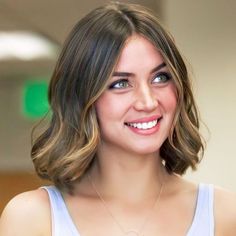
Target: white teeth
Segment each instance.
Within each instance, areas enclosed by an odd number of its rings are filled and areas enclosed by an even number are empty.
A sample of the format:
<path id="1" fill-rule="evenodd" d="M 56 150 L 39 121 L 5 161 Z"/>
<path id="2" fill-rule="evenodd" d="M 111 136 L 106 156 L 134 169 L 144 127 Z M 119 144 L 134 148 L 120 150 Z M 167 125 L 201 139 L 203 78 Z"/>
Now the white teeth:
<path id="1" fill-rule="evenodd" d="M 157 120 L 154 120 L 154 121 L 139 123 L 127 123 L 127 125 L 128 125 L 135 128 L 142 129 L 144 130 L 154 128 L 152 127 L 156 126 L 157 122 Z"/>

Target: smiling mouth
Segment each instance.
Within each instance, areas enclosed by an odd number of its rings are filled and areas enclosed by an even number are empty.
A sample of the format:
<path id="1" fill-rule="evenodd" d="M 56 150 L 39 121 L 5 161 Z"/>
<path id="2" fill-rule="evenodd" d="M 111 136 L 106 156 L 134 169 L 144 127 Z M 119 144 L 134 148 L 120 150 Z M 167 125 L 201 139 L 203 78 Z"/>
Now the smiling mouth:
<path id="1" fill-rule="evenodd" d="M 132 123 L 126 122 L 125 125 L 135 128 L 139 129 L 144 130 L 150 129 L 156 126 L 162 118 L 163 117 L 159 117 L 158 119 L 152 121 L 146 122 L 138 122 Z"/>

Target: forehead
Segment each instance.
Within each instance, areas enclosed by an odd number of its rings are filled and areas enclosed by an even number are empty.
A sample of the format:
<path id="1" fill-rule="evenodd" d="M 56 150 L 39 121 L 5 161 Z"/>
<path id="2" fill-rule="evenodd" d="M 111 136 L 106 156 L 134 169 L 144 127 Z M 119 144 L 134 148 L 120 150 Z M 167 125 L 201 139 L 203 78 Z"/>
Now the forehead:
<path id="1" fill-rule="evenodd" d="M 142 36 L 138 35 L 134 35 L 129 38 L 128 39 L 124 47 L 121 52 L 118 62 L 114 70 L 133 69 L 138 67 L 140 68 L 144 68 L 155 67 L 160 64 L 164 61 L 162 56 L 158 49 L 148 40 Z"/>

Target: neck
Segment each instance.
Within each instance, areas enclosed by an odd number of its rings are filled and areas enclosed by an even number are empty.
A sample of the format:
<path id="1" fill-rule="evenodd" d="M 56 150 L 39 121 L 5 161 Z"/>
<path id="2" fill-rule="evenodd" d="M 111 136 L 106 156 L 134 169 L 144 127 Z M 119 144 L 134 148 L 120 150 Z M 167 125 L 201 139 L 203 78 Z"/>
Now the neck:
<path id="1" fill-rule="evenodd" d="M 161 159 L 158 153 L 153 154 L 137 155 L 118 152 L 114 151 L 111 152 L 106 152 L 98 150 L 96 158 L 91 169 L 90 174 L 91 178 L 98 188 L 104 197 L 109 198 L 118 198 L 127 201 L 137 202 L 156 197 L 167 175 L 164 167 L 162 164 Z"/>

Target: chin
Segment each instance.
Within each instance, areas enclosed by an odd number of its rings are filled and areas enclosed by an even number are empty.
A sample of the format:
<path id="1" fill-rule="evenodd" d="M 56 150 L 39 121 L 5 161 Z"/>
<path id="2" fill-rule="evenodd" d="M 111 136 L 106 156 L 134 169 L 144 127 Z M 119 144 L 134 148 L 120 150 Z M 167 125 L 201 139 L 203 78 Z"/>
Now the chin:
<path id="1" fill-rule="evenodd" d="M 138 146 L 134 151 L 136 154 L 141 155 L 156 155 L 158 152 L 159 154 L 160 148 L 159 146 L 152 147 L 154 146 L 151 147 L 149 146 L 144 147 L 146 146 Z"/>

